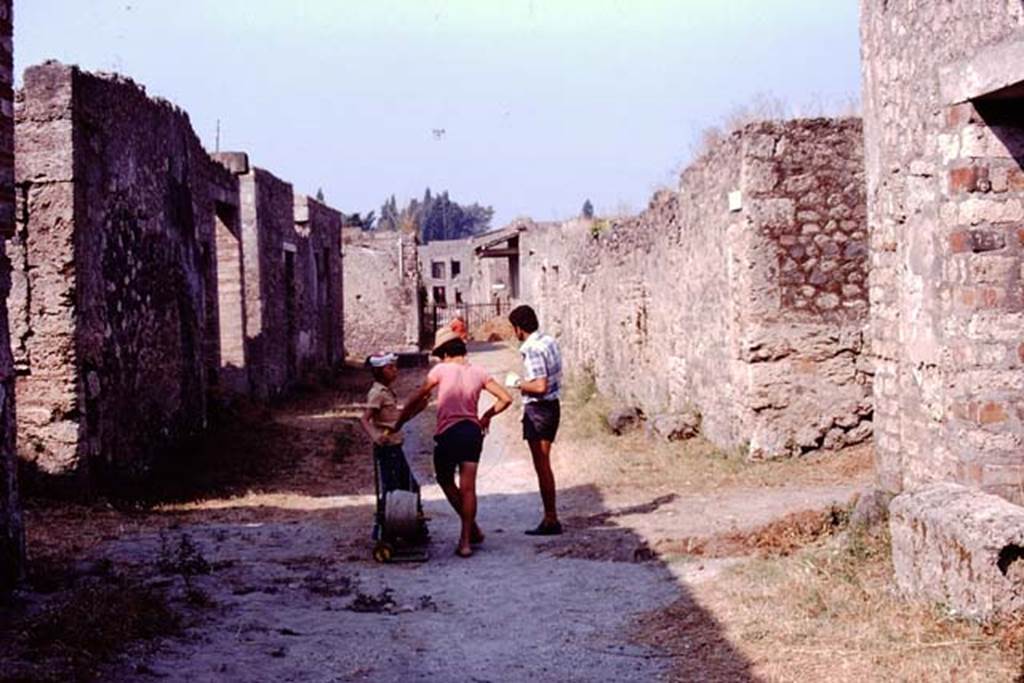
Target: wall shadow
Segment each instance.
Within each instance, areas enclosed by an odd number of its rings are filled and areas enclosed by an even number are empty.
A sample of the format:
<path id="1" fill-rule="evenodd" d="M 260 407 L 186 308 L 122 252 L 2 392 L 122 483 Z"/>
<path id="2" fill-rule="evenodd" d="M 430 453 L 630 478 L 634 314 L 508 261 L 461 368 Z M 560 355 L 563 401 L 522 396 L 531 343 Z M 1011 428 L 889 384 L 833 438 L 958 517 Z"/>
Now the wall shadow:
<path id="1" fill-rule="evenodd" d="M 250 595 L 258 593 L 271 611 L 322 613 L 334 586 L 343 586 L 353 576 L 386 599 L 378 608 L 388 619 L 358 621 L 358 629 L 384 642 L 395 642 L 422 623 L 414 612 L 388 611 L 407 598 L 412 585 L 439 606 L 429 618 L 431 634 L 417 640 L 416 652 L 389 660 L 386 680 L 413 680 L 427 669 L 439 680 L 592 680 L 596 670 L 603 680 L 757 681 L 750 662 L 730 640 L 722 625 L 635 532 L 614 523 L 619 517 L 655 511 L 672 497 L 660 497 L 626 508 L 608 508 L 598 488 L 588 484 L 560 491 L 567 515 L 567 533 L 554 539 L 534 539 L 521 532 L 535 521 L 539 503 L 535 493 L 486 494 L 480 497 L 480 522 L 489 537 L 469 561 L 453 556 L 459 523 L 444 501 L 432 499 L 426 503 L 431 522 L 428 563 L 380 565 L 371 560 L 372 504 L 303 511 L 272 506 L 153 514 L 175 519 L 169 538 L 186 533 L 214 569 L 202 579 L 202 589 L 219 600 L 218 616 L 185 635 L 189 647 L 165 647 L 155 651 L 153 669 L 159 671 L 175 665 L 166 659 L 184 651 L 211 661 L 231 661 L 239 644 L 207 636 L 215 631 L 235 631 L 236 606 L 253 619 Z M 134 537 L 122 536 L 96 552 L 111 550 L 115 567 L 124 556 L 156 558 L 161 537 L 145 532 Z M 373 654 L 356 648 L 345 657 L 345 667 L 372 671 L 378 660 Z M 352 631 L 359 617 L 341 609 L 326 618 L 340 634 Z M 260 562 L 288 567 L 287 578 L 260 569 Z M 510 614 L 531 624 L 530 628 L 509 628 Z M 466 626 L 466 613 L 493 615 Z M 465 592 L 474 575 L 486 591 Z M 536 658 L 535 670 L 522 662 L 524 650 Z M 453 641 L 465 658 L 448 656 Z M 438 660 L 450 660 L 450 670 L 438 670 Z M 652 623 L 666 636 L 650 638 Z M 301 675 L 302 661 L 294 661 L 294 674 Z M 283 583 L 302 590 L 283 590 Z M 503 642 L 497 655 L 492 645 Z M 238 537 L 234 546 L 223 540 Z"/>

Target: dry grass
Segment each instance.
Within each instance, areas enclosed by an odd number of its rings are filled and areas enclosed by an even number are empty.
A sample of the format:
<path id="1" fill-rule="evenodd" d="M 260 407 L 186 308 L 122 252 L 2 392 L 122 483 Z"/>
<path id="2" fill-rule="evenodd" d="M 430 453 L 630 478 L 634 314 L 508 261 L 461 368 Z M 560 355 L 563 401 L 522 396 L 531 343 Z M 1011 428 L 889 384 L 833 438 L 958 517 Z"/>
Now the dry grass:
<path id="1" fill-rule="evenodd" d="M 873 478 L 873 452 L 870 444 L 833 452 L 810 453 L 802 457 L 771 461 L 749 461 L 740 450 L 726 451 L 700 437 L 684 441 L 668 442 L 648 435 L 642 427 L 618 437 L 612 434 L 605 419 L 613 404 L 599 392 L 591 379 L 584 376 L 569 378 L 563 402 L 563 431 L 566 441 L 573 443 L 573 450 L 588 452 L 586 463 L 573 460 L 572 474 L 606 488 L 641 486 L 655 494 L 667 492 L 699 492 L 725 488 L 755 488 L 793 486 L 867 485 Z"/>
<path id="2" fill-rule="evenodd" d="M 653 549 L 661 556 L 686 555 L 721 558 L 753 555 L 763 557 L 782 557 L 790 555 L 802 548 L 834 534 L 845 526 L 849 517 L 847 510 L 834 506 L 826 510 L 795 512 L 749 531 L 735 531 L 704 537 L 667 540 L 656 543 Z"/>
<path id="3" fill-rule="evenodd" d="M 1021 681 L 1023 622 L 983 625 L 955 618 L 940 607 L 908 604 L 895 595 L 890 566 L 888 536 L 851 532 L 820 546 L 807 548 L 788 557 L 752 560 L 727 571 L 719 580 L 693 588 L 697 601 L 718 619 L 723 636 L 751 666 L 752 674 L 769 681 Z M 694 609 L 690 598 L 646 619 L 641 628 L 641 639 L 677 653 L 685 652 L 691 641 L 686 611 Z"/>
<path id="4" fill-rule="evenodd" d="M 73 588 L 63 592 L 39 611 L 17 615 L 2 635 L 5 645 L 0 655 L 0 681 L 88 681 L 97 677 L 103 666 L 134 643 L 176 633 L 181 628 L 181 616 L 169 606 L 165 593 L 142 586 L 135 580 L 116 575 L 82 577 Z"/>

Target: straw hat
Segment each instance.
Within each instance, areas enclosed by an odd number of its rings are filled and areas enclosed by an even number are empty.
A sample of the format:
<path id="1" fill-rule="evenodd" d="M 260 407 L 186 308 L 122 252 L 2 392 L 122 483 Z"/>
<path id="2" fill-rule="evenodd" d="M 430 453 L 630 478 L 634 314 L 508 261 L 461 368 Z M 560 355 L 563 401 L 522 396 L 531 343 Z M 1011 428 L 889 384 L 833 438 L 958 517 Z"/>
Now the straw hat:
<path id="1" fill-rule="evenodd" d="M 441 327 L 436 331 L 433 348 L 432 352 L 436 354 L 438 348 L 450 341 L 461 339 L 460 335 L 449 326 L 445 326 Z"/>

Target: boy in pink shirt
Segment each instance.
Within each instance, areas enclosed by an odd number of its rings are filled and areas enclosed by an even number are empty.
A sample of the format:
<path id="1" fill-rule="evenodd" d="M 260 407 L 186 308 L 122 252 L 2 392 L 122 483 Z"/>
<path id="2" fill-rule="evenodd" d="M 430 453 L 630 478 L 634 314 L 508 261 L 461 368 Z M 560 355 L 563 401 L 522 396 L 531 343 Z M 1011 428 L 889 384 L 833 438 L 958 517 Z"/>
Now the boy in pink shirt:
<path id="1" fill-rule="evenodd" d="M 475 521 L 477 505 L 475 483 L 484 435 L 493 417 L 507 409 L 512 398 L 485 370 L 468 362 L 465 342 L 448 326 L 437 331 L 433 352 L 442 361 L 430 371 L 424 384 L 406 404 L 398 421 L 398 428 L 425 408 L 434 389 L 438 389 L 437 424 L 435 435 L 434 465 L 437 480 L 449 502 L 461 518 L 461 534 L 456 553 L 463 558 L 472 555 L 472 545 L 482 542 L 484 537 Z M 495 397 L 496 402 L 478 417 L 478 401 L 483 389 Z M 459 482 L 455 482 L 455 470 L 459 471 Z"/>

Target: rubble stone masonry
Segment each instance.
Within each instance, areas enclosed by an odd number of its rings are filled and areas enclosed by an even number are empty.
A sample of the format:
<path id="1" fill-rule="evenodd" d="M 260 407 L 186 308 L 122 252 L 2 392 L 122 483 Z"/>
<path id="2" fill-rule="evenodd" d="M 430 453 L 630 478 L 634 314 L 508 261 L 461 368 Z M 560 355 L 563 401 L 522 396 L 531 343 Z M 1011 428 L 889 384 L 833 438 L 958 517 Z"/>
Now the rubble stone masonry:
<path id="1" fill-rule="evenodd" d="M 11 273 L 10 262 L 6 256 L 0 256 L 0 596 L 8 592 L 23 572 L 24 548 L 24 530 L 18 490 L 15 444 L 16 423 L 15 416 L 15 386 L 13 360 L 10 349 L 8 317 L 4 303 L 11 288 Z M 13 27 L 12 0 L 0 0 L 0 239 L 5 241 L 13 235 L 15 206 L 14 185 L 13 54 Z"/>
<path id="2" fill-rule="evenodd" d="M 344 290 L 345 344 L 347 353 L 358 359 L 380 350 L 403 351 L 414 351 L 419 348 L 421 299 L 416 240 L 414 235 L 390 231 L 363 231 L 357 227 L 348 227 L 343 229 L 345 292 Z"/>
<path id="3" fill-rule="evenodd" d="M 564 225 L 528 227 L 522 234 L 524 301 L 535 304 L 544 327 L 560 337 L 569 370 L 591 372 L 602 391 L 644 412 L 648 418 L 699 410 L 704 434 L 723 448 L 745 448 L 752 457 L 778 457 L 820 448 L 836 449 L 871 437 L 870 373 L 863 361 L 863 329 L 867 316 L 867 255 L 860 121 L 816 119 L 753 124 L 717 143 L 683 173 L 678 191 L 660 191 L 641 215 L 623 220 L 572 221 Z"/>
<path id="4" fill-rule="evenodd" d="M 125 79 L 92 75 L 54 62 L 28 69 L 17 110 L 17 183 L 20 195 L 18 232 L 11 249 L 15 278 L 10 310 L 13 319 L 15 363 L 18 371 L 20 454 L 37 471 L 49 475 L 92 474 L 94 483 L 108 471 L 131 475 L 166 448 L 205 427 L 207 384 L 219 363 L 217 346 L 205 342 L 218 328 L 218 309 L 209 305 L 216 282 L 215 218 L 221 205 L 237 212 L 237 182 L 227 171 L 210 160 L 191 129 L 187 115 L 170 104 L 148 98 L 142 88 Z"/>
<path id="5" fill-rule="evenodd" d="M 1024 503 L 1024 297 L 1021 274 L 1024 263 L 1024 169 L 1024 7 L 1018 2 L 912 2 L 908 0 L 861 0 L 861 22 L 866 160 L 871 241 L 871 337 L 876 369 L 876 449 L 880 481 L 885 488 L 909 498 L 893 505 L 902 513 L 893 517 L 893 554 L 903 589 L 984 617 L 1018 601 L 975 600 L 971 595 L 1021 594 L 1020 538 L 994 522 L 1006 512 L 994 505 L 992 493 L 1016 505 Z M 964 487 L 953 507 L 934 502 L 951 493 L 950 482 Z M 941 581 L 927 566 L 943 555 L 963 561 L 944 563 Z M 1002 558 L 998 567 L 979 568 L 994 557 Z"/>

